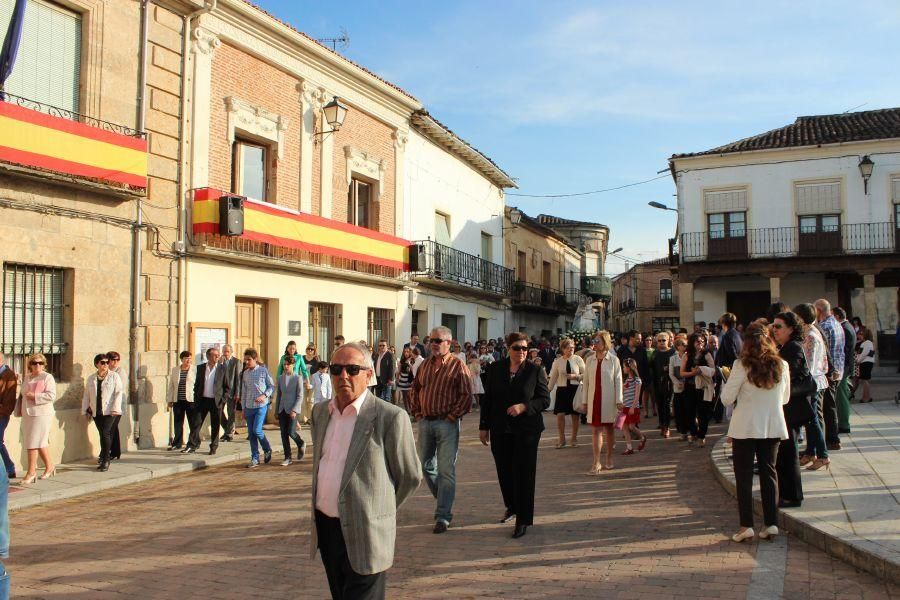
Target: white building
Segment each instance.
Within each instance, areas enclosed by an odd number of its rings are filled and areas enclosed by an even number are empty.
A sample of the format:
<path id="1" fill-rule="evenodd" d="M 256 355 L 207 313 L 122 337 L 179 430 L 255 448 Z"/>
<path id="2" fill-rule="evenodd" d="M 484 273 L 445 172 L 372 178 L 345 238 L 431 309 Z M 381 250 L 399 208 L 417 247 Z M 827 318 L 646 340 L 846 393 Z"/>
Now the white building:
<path id="1" fill-rule="evenodd" d="M 879 334 L 882 359 L 897 357 L 892 338 L 897 322 L 900 235 L 900 108 L 846 114 L 800 117 L 793 124 L 703 152 L 673 155 L 670 164 L 678 194 L 678 250 L 682 327 L 700 321 L 715 322 L 724 311 L 734 312 L 743 323 L 763 315 L 771 302 L 781 301 L 790 306 L 823 297 L 840 306 Z"/>
<path id="2" fill-rule="evenodd" d="M 413 285 L 408 297 L 411 310 L 399 325 L 402 339 L 414 332 L 424 337 L 434 326 L 443 325 L 454 331 L 454 338 L 465 341 L 500 337 L 505 334 L 504 313 L 512 281 L 512 271 L 503 266 L 503 240 L 504 188 L 516 187 L 514 181 L 494 163 L 424 111 L 413 112 L 404 165 L 404 237 L 419 244 L 421 261 L 413 271 Z"/>

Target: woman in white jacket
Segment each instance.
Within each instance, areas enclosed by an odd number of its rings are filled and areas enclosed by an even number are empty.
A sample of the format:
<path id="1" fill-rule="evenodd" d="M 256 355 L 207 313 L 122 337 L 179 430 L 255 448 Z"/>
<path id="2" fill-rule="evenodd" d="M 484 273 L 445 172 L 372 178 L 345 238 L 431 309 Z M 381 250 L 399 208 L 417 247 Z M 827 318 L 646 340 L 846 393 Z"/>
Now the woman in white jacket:
<path id="1" fill-rule="evenodd" d="M 110 450 L 112 443 L 113 430 L 122 411 L 123 383 L 118 373 L 110 370 L 107 354 L 97 354 L 94 359 L 94 365 L 98 370 L 88 377 L 85 386 L 82 403 L 82 413 L 95 422 L 100 438 L 100 463 L 97 471 L 108 471 L 110 459 Z"/>
<path id="2" fill-rule="evenodd" d="M 759 476 L 765 528 L 758 534 L 761 539 L 768 539 L 777 534 L 777 480 L 775 464 L 780 441 L 789 438 L 782 407 L 790 400 L 790 378 L 788 365 L 780 356 L 764 325 L 754 322 L 744 331 L 741 355 L 735 362 L 721 395 L 723 405 L 735 406 L 727 435 L 733 439 L 733 465 L 735 476 L 741 529 L 731 538 L 738 543 L 754 536 L 753 522 L 752 484 L 754 456 L 759 464 Z"/>
<path id="3" fill-rule="evenodd" d="M 574 410 L 573 401 L 577 390 L 583 378 L 585 368 L 585 364 L 582 358 L 574 354 L 574 341 L 567 338 L 561 341 L 559 347 L 562 355 L 554 360 L 549 376 L 549 388 L 552 392 L 555 388 L 556 398 L 553 412 L 556 416 L 558 433 L 558 440 L 557 449 L 565 448 L 566 444 L 566 416 L 571 414 L 572 430 L 570 446 L 577 447 L 577 439 L 580 417 L 580 413 Z"/>
<path id="4" fill-rule="evenodd" d="M 614 448 L 614 425 L 619 411 L 623 405 L 622 374 L 619 359 L 611 352 L 612 346 L 610 334 L 606 331 L 600 331 L 594 336 L 593 343 L 594 353 L 586 359 L 584 382 L 582 387 L 583 399 L 587 406 L 586 413 L 588 422 L 592 427 L 593 465 L 589 473 L 597 476 L 604 469 L 613 469 L 612 459 Z M 601 464 L 600 455 L 604 444 L 606 456 L 605 464 Z"/>

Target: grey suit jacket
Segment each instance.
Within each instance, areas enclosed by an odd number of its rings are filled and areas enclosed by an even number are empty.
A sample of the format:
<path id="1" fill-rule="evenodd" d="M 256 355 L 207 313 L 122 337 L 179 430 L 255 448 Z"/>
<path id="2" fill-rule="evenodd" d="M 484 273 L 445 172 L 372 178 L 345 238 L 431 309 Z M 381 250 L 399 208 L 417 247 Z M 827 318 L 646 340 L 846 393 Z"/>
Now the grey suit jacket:
<path id="1" fill-rule="evenodd" d="M 418 487 L 423 476 L 408 415 L 403 409 L 380 400 L 372 392 L 368 392 L 356 421 L 348 452 L 340 488 L 338 503 L 344 538 L 350 563 L 355 572 L 364 575 L 386 571 L 393 563 L 396 534 L 396 510 Z M 318 470 L 326 432 L 330 417 L 328 401 L 314 405 L 312 414 L 313 458 L 311 540 L 310 557 L 314 558 L 318 545 L 315 517 L 315 505 Z"/>
<path id="2" fill-rule="evenodd" d="M 217 365 L 214 375 L 213 388 L 214 398 L 216 406 L 220 408 L 224 405 L 226 399 L 234 393 L 231 387 L 231 382 L 226 376 L 226 370 L 223 365 Z M 194 384 L 194 397 L 195 401 L 203 397 L 204 386 L 206 377 L 206 370 L 209 363 L 202 363 L 196 367 L 196 372 Z"/>

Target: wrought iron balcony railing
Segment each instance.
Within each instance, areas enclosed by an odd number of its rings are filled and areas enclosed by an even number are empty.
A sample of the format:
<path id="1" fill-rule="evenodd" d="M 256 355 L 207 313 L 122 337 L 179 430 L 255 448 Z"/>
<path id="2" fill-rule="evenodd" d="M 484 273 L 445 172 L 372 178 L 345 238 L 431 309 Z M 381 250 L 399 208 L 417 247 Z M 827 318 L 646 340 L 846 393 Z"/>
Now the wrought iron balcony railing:
<path id="1" fill-rule="evenodd" d="M 611 297 L 612 293 L 612 285 L 610 277 L 600 276 L 583 276 L 581 280 L 582 286 L 582 291 L 587 295 L 592 297 L 595 301 L 599 299 L 607 299 Z"/>
<path id="2" fill-rule="evenodd" d="M 900 237 L 897 224 L 889 222 L 851 224 L 815 230 L 799 227 L 762 228 L 745 230 L 742 235 L 725 237 L 713 237 L 707 232 L 683 233 L 680 238 L 677 255 L 682 262 L 798 257 L 823 257 L 849 255 L 882 254 L 900 252 Z"/>
<path id="3" fill-rule="evenodd" d="M 514 276 L 513 270 L 500 265 L 431 240 L 413 242 L 423 248 L 421 254 L 424 259 L 418 267 L 415 273 L 421 276 L 505 297 L 511 296 Z"/>
<path id="4" fill-rule="evenodd" d="M 561 310 L 565 308 L 566 304 L 566 298 L 565 294 L 558 290 L 538 285 L 519 281 L 515 281 L 513 288 L 513 304 L 556 310 Z"/>
<path id="5" fill-rule="evenodd" d="M 635 307 L 635 302 L 632 298 L 631 300 L 620 301 L 618 305 L 620 313 L 629 310 L 633 310 Z"/>
<path id="6" fill-rule="evenodd" d="M 0 95 L 0 100 L 25 108 L 53 116 L 85 124 L 95 128 L 126 136 L 145 139 L 147 134 L 129 127 L 85 115 L 66 109 L 42 103 L 38 101 L 11 94 L 3 91 Z"/>

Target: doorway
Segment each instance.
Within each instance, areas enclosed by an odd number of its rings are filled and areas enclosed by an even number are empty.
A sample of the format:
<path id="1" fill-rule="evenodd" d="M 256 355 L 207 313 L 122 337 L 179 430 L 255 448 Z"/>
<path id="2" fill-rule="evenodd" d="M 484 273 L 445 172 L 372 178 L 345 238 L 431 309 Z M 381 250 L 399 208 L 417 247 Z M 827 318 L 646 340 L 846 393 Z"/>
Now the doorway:
<path id="1" fill-rule="evenodd" d="M 235 320 L 234 353 L 240 359 L 247 348 L 255 348 L 259 355 L 259 361 L 265 363 L 265 357 L 267 350 L 267 316 L 268 300 L 245 298 L 235 298 Z"/>
<path id="2" fill-rule="evenodd" d="M 768 309 L 771 303 L 770 291 L 742 291 L 740 292 L 726 292 L 726 310 L 736 315 L 738 322 L 745 326 L 757 319 L 761 317 L 765 317 Z"/>

